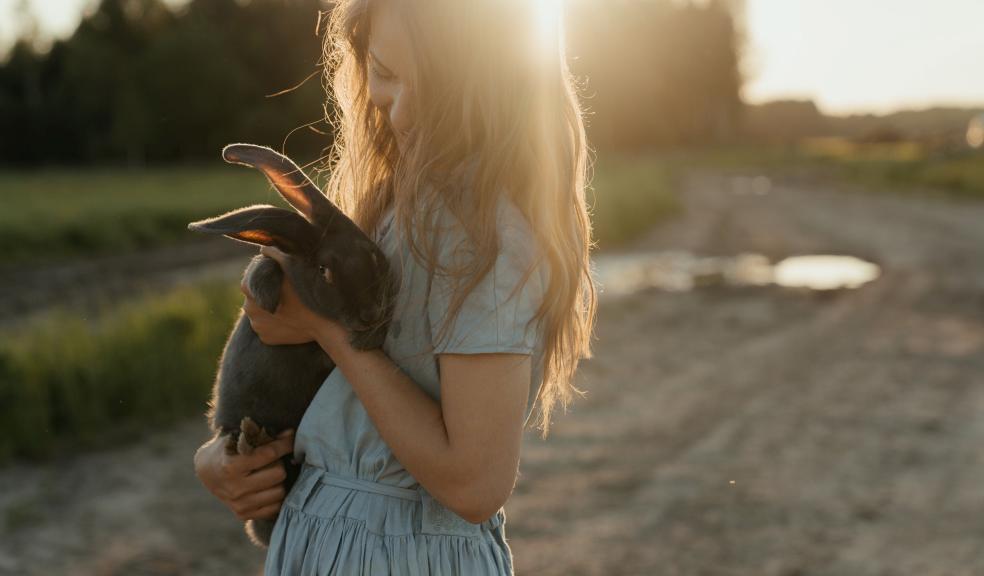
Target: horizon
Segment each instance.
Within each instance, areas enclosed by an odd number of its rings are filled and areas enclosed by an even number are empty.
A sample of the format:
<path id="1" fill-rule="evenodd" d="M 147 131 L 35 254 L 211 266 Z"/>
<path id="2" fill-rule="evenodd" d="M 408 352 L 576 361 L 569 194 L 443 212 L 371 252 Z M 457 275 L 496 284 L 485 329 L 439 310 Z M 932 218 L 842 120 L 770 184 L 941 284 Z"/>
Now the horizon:
<path id="1" fill-rule="evenodd" d="M 880 115 L 897 111 L 944 107 L 984 108 L 984 75 L 978 73 L 980 56 L 984 51 L 984 3 L 977 0 L 940 0 L 927 10 L 924 3 L 889 0 L 746 0 L 745 26 L 748 38 L 743 66 L 746 78 L 743 96 L 746 104 L 795 99 L 812 99 L 824 114 L 839 116 L 872 113 Z"/>
<path id="2" fill-rule="evenodd" d="M 831 116 L 880 115 L 937 108 L 984 109 L 984 75 L 976 74 L 975 54 L 984 54 L 984 30 L 979 23 L 984 22 L 984 4 L 971 0 L 940 0 L 931 10 L 893 0 L 868 0 L 861 5 L 851 0 L 746 0 L 744 27 L 748 38 L 743 51 L 742 69 L 745 81 L 741 96 L 748 106 L 783 100 L 812 100 L 823 114 Z M 19 12 L 18 4 L 28 6 L 44 41 L 71 36 L 86 10 L 95 6 L 97 0 L 0 0 L 0 55 L 8 52 L 18 28 L 30 27 L 31 16 Z M 879 18 L 891 13 L 893 26 L 879 26 Z M 179 6 L 188 0 L 164 0 L 168 5 Z M 917 71 L 925 77 L 917 82 L 912 76 Z M 907 41 L 922 36 L 926 44 Z"/>

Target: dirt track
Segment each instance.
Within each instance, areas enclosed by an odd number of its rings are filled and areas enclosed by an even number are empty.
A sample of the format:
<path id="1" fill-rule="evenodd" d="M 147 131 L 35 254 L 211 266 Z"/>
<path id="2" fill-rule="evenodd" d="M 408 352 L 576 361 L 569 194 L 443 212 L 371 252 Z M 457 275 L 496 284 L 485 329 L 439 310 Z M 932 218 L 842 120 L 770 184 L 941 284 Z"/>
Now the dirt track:
<path id="1" fill-rule="evenodd" d="M 579 386 L 589 392 L 566 416 L 559 416 L 548 442 L 528 434 L 518 486 L 507 508 L 507 532 L 519 574 L 814 575 L 984 575 L 984 205 L 955 204 L 905 197 L 836 192 L 819 186 L 778 185 L 765 195 L 736 194 L 730 177 L 694 176 L 685 188 L 685 216 L 658 229 L 635 248 L 642 250 L 685 249 L 704 256 L 757 252 L 774 259 L 793 254 L 836 253 L 855 255 L 882 265 L 882 278 L 858 290 L 823 293 L 768 287 L 713 287 L 678 293 L 648 291 L 603 305 L 595 358 L 584 365 Z M 133 448 L 82 457 L 58 468 L 20 468 L 0 472 L 0 509 L 6 532 L 0 540 L 0 574 L 208 574 L 257 573 L 263 556 L 245 544 L 236 521 L 198 485 L 190 471 L 192 453 L 205 431 L 197 419 Z"/>

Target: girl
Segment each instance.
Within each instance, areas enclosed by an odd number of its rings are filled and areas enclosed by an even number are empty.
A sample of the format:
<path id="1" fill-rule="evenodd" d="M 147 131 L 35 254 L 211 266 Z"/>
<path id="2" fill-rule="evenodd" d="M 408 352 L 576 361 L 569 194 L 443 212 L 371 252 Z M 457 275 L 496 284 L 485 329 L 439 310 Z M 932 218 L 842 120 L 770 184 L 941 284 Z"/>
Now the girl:
<path id="1" fill-rule="evenodd" d="M 244 308 L 261 340 L 271 345 L 316 341 L 337 365 L 308 409 L 294 437 L 286 435 L 251 456 L 226 456 L 216 440 L 203 445 L 196 456 L 196 471 L 208 488 L 243 519 L 278 516 L 265 564 L 266 574 L 512 574 L 512 556 L 505 538 L 503 509 L 516 481 L 523 427 L 536 422 L 545 437 L 555 403 L 565 406 L 576 390 L 571 383 L 579 358 L 588 356 L 595 301 L 589 266 L 590 228 L 584 198 L 586 153 L 582 120 L 562 51 L 555 0 L 341 0 L 334 8 L 325 51 L 338 109 L 332 176 L 325 191 L 379 242 L 402 286 L 387 339 L 381 350 L 359 351 L 350 347 L 345 329 L 305 309 L 287 282 L 276 315 L 263 311 L 247 296 Z M 285 497 L 278 457 L 292 451 L 304 464 L 300 479 Z M 264 253 L 281 261 L 290 256 L 264 247 Z"/>

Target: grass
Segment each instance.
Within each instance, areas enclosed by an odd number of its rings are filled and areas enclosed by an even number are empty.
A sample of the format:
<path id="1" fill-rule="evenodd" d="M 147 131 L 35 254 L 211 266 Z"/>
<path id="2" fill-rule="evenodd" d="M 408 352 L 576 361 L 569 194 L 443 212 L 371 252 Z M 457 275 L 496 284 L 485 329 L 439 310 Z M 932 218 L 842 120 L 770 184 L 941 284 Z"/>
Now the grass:
<path id="1" fill-rule="evenodd" d="M 235 285 L 209 284 L 197 289 L 185 288 L 164 296 L 146 297 L 107 312 L 94 321 L 77 314 L 58 311 L 40 323 L 0 338 L 0 462 L 14 458 L 38 459 L 50 456 L 62 449 L 99 447 L 204 410 L 221 352 L 242 299 Z"/>
<path id="2" fill-rule="evenodd" d="M 668 160 L 653 154 L 601 159 L 596 166 L 588 201 L 592 208 L 592 220 L 595 238 L 601 248 L 616 246 L 628 242 L 650 228 L 658 222 L 675 214 L 681 208 L 674 192 L 674 173 Z"/>
<path id="3" fill-rule="evenodd" d="M 153 169 L 136 172 L 113 169 L 71 170 L 61 169 L 38 172 L 0 172 L 0 203 L 4 208 L 0 213 L 0 263 L 32 262 L 112 252 L 130 251 L 194 239 L 186 227 L 189 222 L 211 216 L 252 203 L 284 204 L 260 172 L 242 167 L 223 166 L 214 168 L 197 168 Z"/>
<path id="4" fill-rule="evenodd" d="M 691 160 L 695 165 L 729 169 L 757 169 L 772 173 L 803 172 L 825 178 L 850 182 L 872 191 L 903 193 L 915 191 L 930 192 L 954 198 L 984 199 L 984 153 L 968 151 L 952 152 L 936 152 L 916 142 L 905 141 L 894 143 L 858 143 L 842 139 L 825 138 L 804 141 L 793 147 L 748 147 L 713 150 L 695 154 Z"/>

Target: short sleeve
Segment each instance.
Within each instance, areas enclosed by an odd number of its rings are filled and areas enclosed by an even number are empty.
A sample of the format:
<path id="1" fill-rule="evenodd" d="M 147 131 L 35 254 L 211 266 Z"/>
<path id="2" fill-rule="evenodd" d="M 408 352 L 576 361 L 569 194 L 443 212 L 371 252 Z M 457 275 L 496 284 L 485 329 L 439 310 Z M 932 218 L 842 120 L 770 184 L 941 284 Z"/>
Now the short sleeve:
<path id="1" fill-rule="evenodd" d="M 499 239 L 499 251 L 493 266 L 465 298 L 457 315 L 445 326 L 456 283 L 439 269 L 433 276 L 427 303 L 434 353 L 510 353 L 533 354 L 538 345 L 539 329 L 534 317 L 543 300 L 546 283 L 544 276 L 545 265 L 538 261 L 534 238 L 528 226 L 517 209 L 500 211 L 498 231 Z M 460 229 L 452 226 L 443 235 L 438 248 L 438 260 L 443 268 L 458 264 L 470 255 L 467 244 Z"/>

